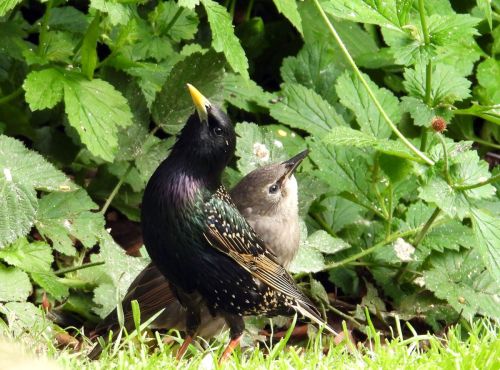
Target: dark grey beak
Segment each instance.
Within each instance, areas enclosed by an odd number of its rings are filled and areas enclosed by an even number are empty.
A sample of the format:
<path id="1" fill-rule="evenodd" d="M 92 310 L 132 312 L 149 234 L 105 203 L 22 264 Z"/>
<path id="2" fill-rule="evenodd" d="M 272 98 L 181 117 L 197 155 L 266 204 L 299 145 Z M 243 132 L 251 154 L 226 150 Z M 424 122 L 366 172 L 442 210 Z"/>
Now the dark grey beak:
<path id="1" fill-rule="evenodd" d="M 308 155 L 309 151 L 310 150 L 306 149 L 293 157 L 281 163 L 286 167 L 286 172 L 285 177 L 288 177 L 293 174 L 293 173 L 306 156 Z"/>

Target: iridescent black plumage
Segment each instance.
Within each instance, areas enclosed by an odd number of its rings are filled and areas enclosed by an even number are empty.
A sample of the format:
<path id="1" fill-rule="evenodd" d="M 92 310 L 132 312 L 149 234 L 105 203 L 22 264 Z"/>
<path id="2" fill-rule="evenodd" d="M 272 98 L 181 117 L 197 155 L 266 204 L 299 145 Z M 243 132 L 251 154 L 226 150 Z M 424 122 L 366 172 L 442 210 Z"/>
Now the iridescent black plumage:
<path id="1" fill-rule="evenodd" d="M 297 311 L 319 323 L 323 322 L 313 304 L 299 290 L 291 277 L 276 260 L 276 256 L 271 253 L 238 211 L 220 181 L 222 172 L 234 153 L 236 138 L 233 126 L 225 114 L 202 97 L 203 106 L 196 105 L 200 114 L 191 116 L 179 136 L 169 156 L 154 173 L 145 190 L 142 207 L 142 221 L 144 242 L 150 256 L 159 269 L 175 287 L 178 298 L 188 308 L 187 329 L 189 336 L 194 335 L 198 326 L 200 305 L 193 298 L 199 292 L 213 313 L 220 313 L 230 326 L 232 339 L 239 338 L 244 327 L 242 315 L 263 314 L 269 315 L 288 314 Z"/>
<path id="2" fill-rule="evenodd" d="M 231 190 L 230 195 L 239 210 L 252 227 L 265 242 L 267 247 L 276 255 L 279 263 L 287 268 L 299 249 L 298 187 L 293 174 L 295 170 L 307 154 L 307 150 L 285 161 L 258 168 L 248 174 Z M 152 262 L 134 279 L 121 304 L 123 311 L 123 327 L 130 333 L 135 327 L 131 302 L 135 299 L 139 305 L 141 313 L 140 317 L 142 324 L 161 311 L 159 315 L 150 325 L 155 328 L 185 330 L 186 312 L 175 296 L 169 283 Z M 206 339 L 210 338 L 222 332 L 225 327 L 224 319 L 220 315 L 213 317 L 204 304 L 201 310 L 201 322 L 197 335 Z M 103 336 L 107 338 L 108 331 L 113 331 L 114 340 L 118 336 L 120 327 L 116 308 L 91 332 L 90 337 Z M 94 359 L 98 357 L 103 349 L 98 342 L 89 354 L 89 358 Z"/>

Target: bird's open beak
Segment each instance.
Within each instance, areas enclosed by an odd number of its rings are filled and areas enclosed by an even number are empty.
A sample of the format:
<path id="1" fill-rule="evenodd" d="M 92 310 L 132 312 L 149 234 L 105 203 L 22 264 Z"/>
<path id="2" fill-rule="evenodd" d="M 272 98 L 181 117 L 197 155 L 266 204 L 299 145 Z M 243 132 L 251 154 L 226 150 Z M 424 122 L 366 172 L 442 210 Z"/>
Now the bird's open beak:
<path id="1" fill-rule="evenodd" d="M 211 105 L 210 101 L 200 93 L 201 92 L 192 85 L 188 83 L 187 86 L 200 119 L 200 121 L 207 121 L 208 119 L 208 114 L 207 107 L 208 109 Z"/>
<path id="2" fill-rule="evenodd" d="M 285 166 L 286 170 L 286 171 L 281 180 L 281 182 L 285 182 L 294 172 L 299 165 L 308 154 L 310 150 L 306 149 L 293 157 L 281 163 Z"/>

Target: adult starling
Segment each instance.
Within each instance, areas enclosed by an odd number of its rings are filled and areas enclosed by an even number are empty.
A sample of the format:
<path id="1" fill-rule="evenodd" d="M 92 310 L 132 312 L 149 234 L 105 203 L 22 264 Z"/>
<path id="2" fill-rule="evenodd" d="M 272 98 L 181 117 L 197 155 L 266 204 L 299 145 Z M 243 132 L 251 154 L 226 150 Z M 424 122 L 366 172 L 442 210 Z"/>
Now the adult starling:
<path id="1" fill-rule="evenodd" d="M 178 299 L 186 309 L 186 339 L 179 353 L 184 350 L 195 335 L 200 324 L 200 310 L 205 302 L 212 315 L 221 315 L 230 328 L 231 340 L 220 360 L 225 360 L 240 341 L 244 328 L 243 315 L 290 315 L 297 311 L 319 324 L 326 324 L 321 318 L 313 303 L 300 291 L 291 277 L 237 209 L 231 197 L 221 184 L 222 172 L 234 154 L 236 141 L 234 127 L 225 113 L 206 99 L 195 87 L 188 85 L 198 114 L 193 114 L 181 131 L 169 155 L 160 165 L 149 180 L 144 193 L 142 205 L 142 223 L 144 243 L 152 260 L 172 285 Z M 326 325 L 327 329 L 334 333 L 333 329 Z"/>
<path id="2" fill-rule="evenodd" d="M 306 150 L 284 162 L 273 164 L 256 169 L 244 177 L 229 193 L 239 211 L 244 215 L 248 222 L 276 256 L 278 262 L 287 268 L 298 251 L 299 243 L 299 227 L 297 183 L 293 174 L 295 170 L 309 152 Z M 185 332 L 186 311 L 174 295 L 169 283 L 152 262 L 135 278 L 122 302 L 124 321 L 124 326 L 129 333 L 135 327 L 131 305 L 132 300 L 138 301 L 141 312 L 141 321 L 145 322 L 158 312 L 163 309 L 162 313 L 152 322 L 151 327 L 158 329 L 176 329 Z M 201 321 L 197 335 L 204 338 L 209 338 L 221 332 L 225 327 L 223 318 L 219 316 L 213 318 L 205 305 L 201 310 Z M 112 330 L 116 336 L 119 330 L 118 314 L 115 308 L 96 328 L 90 336 L 100 336 Z M 98 343 L 88 356 L 92 359 L 96 358 L 103 348 Z"/>

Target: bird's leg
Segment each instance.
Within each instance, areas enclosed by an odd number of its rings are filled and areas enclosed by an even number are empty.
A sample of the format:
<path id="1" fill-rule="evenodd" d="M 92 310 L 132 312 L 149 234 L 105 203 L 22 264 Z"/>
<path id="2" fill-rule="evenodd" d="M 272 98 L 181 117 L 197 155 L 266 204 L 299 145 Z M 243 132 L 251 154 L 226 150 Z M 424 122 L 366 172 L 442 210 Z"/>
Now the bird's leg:
<path id="1" fill-rule="evenodd" d="M 219 360 L 219 365 L 223 364 L 230 356 L 234 349 L 238 346 L 243 335 L 243 332 L 245 328 L 244 320 L 241 316 L 230 314 L 223 314 L 226 322 L 230 328 L 230 336 L 231 340 L 230 341 Z"/>
<path id="2" fill-rule="evenodd" d="M 186 308 L 186 336 L 182 344 L 177 353 L 176 357 L 177 361 L 181 359 L 187 350 L 189 346 L 195 337 L 201 322 L 200 310 L 199 301 L 191 298 L 189 294 L 183 292 L 178 289 L 177 288 L 176 293 L 179 300 Z"/>
<path id="3" fill-rule="evenodd" d="M 176 357 L 177 361 L 181 359 L 196 336 L 197 331 L 201 321 L 199 309 L 195 308 L 193 309 L 188 309 L 186 319 L 186 336 L 182 344 L 177 353 Z"/>

